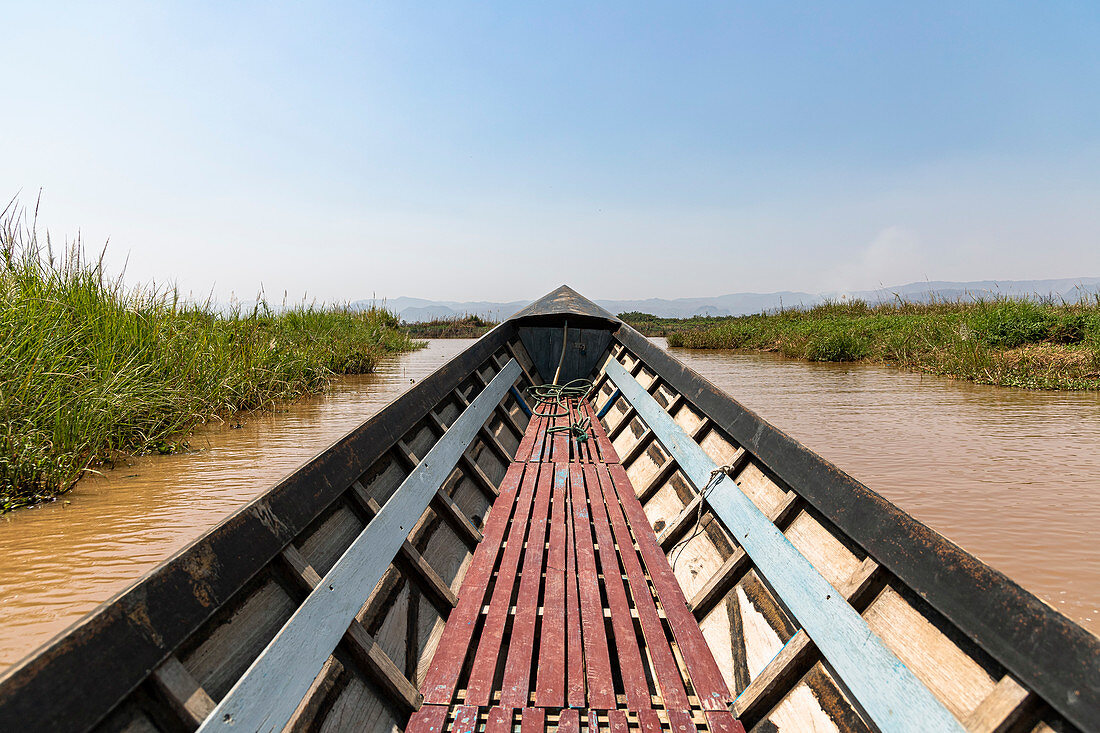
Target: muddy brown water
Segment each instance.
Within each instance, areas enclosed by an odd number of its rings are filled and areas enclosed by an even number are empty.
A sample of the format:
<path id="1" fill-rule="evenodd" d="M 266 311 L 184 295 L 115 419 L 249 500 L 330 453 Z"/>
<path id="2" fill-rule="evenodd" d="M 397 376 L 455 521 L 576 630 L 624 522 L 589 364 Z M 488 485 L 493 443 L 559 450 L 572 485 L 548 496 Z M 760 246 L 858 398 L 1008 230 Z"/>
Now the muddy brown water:
<path id="1" fill-rule="evenodd" d="M 1002 571 L 1093 632 L 1100 634 L 1100 554 L 1095 545 L 1100 509 L 1100 394 L 1025 391 L 981 386 L 866 365 L 811 364 L 758 353 L 674 349 L 672 353 L 746 405 L 926 523 Z M 134 459 L 129 465 L 84 480 L 60 501 L 0 517 L 0 670 L 12 664 L 116 594 L 389 403 L 393 399 L 470 344 L 473 340 L 436 340 L 424 350 L 385 361 L 374 375 L 344 379 L 329 393 L 284 407 L 280 412 L 248 416 L 239 428 L 228 422 L 201 427 L 190 441 L 196 452 Z"/>

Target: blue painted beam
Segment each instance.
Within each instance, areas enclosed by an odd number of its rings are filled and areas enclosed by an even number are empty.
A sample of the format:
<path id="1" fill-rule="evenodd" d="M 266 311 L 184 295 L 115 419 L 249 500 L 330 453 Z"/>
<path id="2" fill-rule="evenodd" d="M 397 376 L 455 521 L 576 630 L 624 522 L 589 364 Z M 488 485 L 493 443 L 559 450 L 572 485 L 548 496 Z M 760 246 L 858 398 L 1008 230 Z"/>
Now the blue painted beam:
<path id="1" fill-rule="evenodd" d="M 873 632 L 862 617 L 731 480 L 724 480 L 708 495 L 708 504 L 814 643 L 851 697 L 879 729 L 887 733 L 940 731 L 965 732 L 961 724 Z M 611 358 L 606 365 L 607 374 L 680 467 L 681 471 L 700 492 L 708 483 L 717 465 L 617 360 Z"/>
<path id="2" fill-rule="evenodd" d="M 513 385 L 509 390 L 518 403 L 521 409 L 529 419 L 532 415 L 532 411 L 517 388 Z"/>
<path id="3" fill-rule="evenodd" d="M 605 415 L 609 412 L 614 403 L 618 400 L 622 393 L 620 389 L 616 389 L 611 395 L 603 407 L 601 408 L 597 414 L 597 419 L 603 419 Z"/>
<path id="4" fill-rule="evenodd" d="M 363 531 L 199 728 L 202 733 L 217 731 L 282 731 L 323 665 L 342 638 L 369 593 L 375 587 L 432 499 L 497 405 L 520 375 L 520 366 L 513 358 L 455 421 L 419 463 Z"/>

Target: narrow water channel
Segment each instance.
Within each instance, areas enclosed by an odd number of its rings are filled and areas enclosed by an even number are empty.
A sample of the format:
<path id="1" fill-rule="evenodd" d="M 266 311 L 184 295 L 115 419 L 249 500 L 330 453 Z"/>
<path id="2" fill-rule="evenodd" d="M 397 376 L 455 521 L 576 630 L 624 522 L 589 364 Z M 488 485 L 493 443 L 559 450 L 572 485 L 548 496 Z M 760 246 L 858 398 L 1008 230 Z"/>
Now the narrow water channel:
<path id="1" fill-rule="evenodd" d="M 744 404 L 924 522 L 1003 572 L 1096 634 L 1100 631 L 1100 551 L 1095 545 L 1100 516 L 1100 394 L 1039 392 L 976 385 L 876 366 L 808 363 L 755 352 L 673 350 L 673 354 Z M 387 360 L 375 374 L 342 380 L 330 393 L 234 423 L 213 424 L 197 431 L 191 442 L 195 452 L 135 459 L 131 464 L 84 480 L 61 501 L 0 516 L 0 670 L 12 664 L 134 581 L 375 413 L 400 394 L 467 346 L 472 340 L 436 340 L 423 350 Z"/>
<path id="2" fill-rule="evenodd" d="M 473 340 L 436 340 L 423 350 L 387 359 L 373 374 L 342 379 L 329 393 L 285 406 L 277 412 L 248 415 L 237 422 L 217 423 L 200 428 L 190 440 L 193 452 L 164 456 L 145 456 L 103 474 L 82 479 L 62 500 L 0 516 L 0 670 L 12 664 L 116 594 L 354 428 L 469 345 Z"/>

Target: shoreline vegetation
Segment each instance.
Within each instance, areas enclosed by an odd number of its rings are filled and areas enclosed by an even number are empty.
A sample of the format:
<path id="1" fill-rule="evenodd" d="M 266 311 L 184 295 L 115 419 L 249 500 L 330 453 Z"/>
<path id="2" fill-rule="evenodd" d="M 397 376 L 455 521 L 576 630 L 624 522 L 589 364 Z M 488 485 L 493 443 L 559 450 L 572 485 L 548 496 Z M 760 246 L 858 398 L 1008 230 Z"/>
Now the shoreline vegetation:
<path id="1" fill-rule="evenodd" d="M 466 315 L 420 322 L 401 322 L 400 329 L 412 338 L 418 339 L 479 338 L 498 324 L 475 315 Z"/>
<path id="2" fill-rule="evenodd" d="M 400 328 L 397 317 L 381 309 L 357 310 L 339 306 L 291 306 L 275 310 L 262 301 L 249 310 L 226 310 L 182 300 L 175 289 L 130 287 L 105 275 L 101 261 L 88 260 L 78 240 L 57 253 L 28 226 L 22 213 L 11 206 L 0 214 L 0 513 L 56 497 L 68 490 L 87 469 L 130 455 L 186 449 L 186 434 L 198 424 L 243 411 L 270 409 L 277 403 L 324 391 L 337 375 L 370 373 L 381 357 L 422 347 Z"/>
<path id="3" fill-rule="evenodd" d="M 861 300 L 830 302 L 806 309 L 789 309 L 755 315 L 677 319 L 636 312 L 624 313 L 619 317 L 647 336 L 665 336 L 670 346 L 703 349 L 744 349 L 778 353 L 784 356 L 814 361 L 878 363 L 991 385 L 1054 390 L 1100 390 L 1100 294 L 1074 303 L 1002 298 L 976 301 L 896 302 L 871 305 Z"/>

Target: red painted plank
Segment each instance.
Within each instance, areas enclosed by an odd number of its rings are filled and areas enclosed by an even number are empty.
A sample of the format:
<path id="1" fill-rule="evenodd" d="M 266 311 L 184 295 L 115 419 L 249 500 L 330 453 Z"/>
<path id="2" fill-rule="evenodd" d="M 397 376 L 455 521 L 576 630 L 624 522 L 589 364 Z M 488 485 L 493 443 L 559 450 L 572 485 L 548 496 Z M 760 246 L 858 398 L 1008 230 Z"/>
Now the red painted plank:
<path id="1" fill-rule="evenodd" d="M 447 705 L 423 705 L 417 712 L 413 713 L 406 728 L 406 733 L 441 733 L 444 728 L 448 712 Z"/>
<path id="2" fill-rule="evenodd" d="M 616 698 L 613 684 L 599 580 L 597 573 L 585 483 L 586 473 L 582 464 L 574 463 L 570 465 L 570 477 L 572 508 L 572 521 L 576 561 L 576 573 L 588 695 L 587 706 L 592 708 L 607 709 L 616 707 Z"/>
<path id="3" fill-rule="evenodd" d="M 552 424 L 552 418 L 543 417 L 539 419 L 530 457 L 530 461 L 538 462 L 545 460 L 544 457 L 547 432 L 548 427 Z M 546 405 L 536 406 L 536 409 L 546 410 Z"/>
<path id="4" fill-rule="evenodd" d="M 526 708 L 522 710 L 521 723 L 521 733 L 544 733 L 545 729 L 545 708 Z"/>
<path id="5" fill-rule="evenodd" d="M 512 718 L 513 712 L 512 708 L 492 707 L 489 711 L 484 733 L 511 733 L 512 729 Z"/>
<path id="6" fill-rule="evenodd" d="M 600 733 L 601 727 L 597 718 L 597 711 L 593 709 L 589 709 L 587 712 L 587 733 Z M 604 725 L 603 730 L 605 731 L 608 729 Z"/>
<path id="7" fill-rule="evenodd" d="M 634 532 L 638 547 L 683 657 L 693 686 L 704 710 L 725 710 L 732 699 L 725 681 L 693 615 L 688 609 L 683 593 L 664 554 L 657 543 L 655 535 L 623 467 L 617 464 L 608 467 L 622 507 Z"/>
<path id="8" fill-rule="evenodd" d="M 492 687 L 510 608 L 511 599 L 516 581 L 520 558 L 527 531 L 537 477 L 532 464 L 526 464 L 529 468 L 525 475 L 514 518 L 510 526 L 507 544 L 498 570 L 496 582 L 491 596 L 490 605 L 473 660 L 465 701 L 470 705 L 488 706 L 492 697 Z"/>
<path id="9" fill-rule="evenodd" d="M 560 431 L 553 434 L 553 460 L 556 462 L 568 462 L 570 458 L 569 432 L 565 431 Z M 565 408 L 559 408 L 555 405 L 555 410 L 559 412 L 564 412 L 565 414 L 554 419 L 554 423 L 555 427 L 567 427 L 569 423 L 568 410 Z"/>
<path id="10" fill-rule="evenodd" d="M 543 418 L 536 416 L 532 416 L 521 440 L 514 458 L 515 462 L 524 462 L 530 459 L 531 453 L 542 424 Z"/>
<path id="11" fill-rule="evenodd" d="M 552 483 L 552 466 L 548 464 L 530 464 L 540 467 L 537 490 L 520 580 L 516 609 L 503 678 L 500 705 L 507 707 L 522 708 L 528 704 L 529 686 L 536 627 L 548 515 Z"/>
<path id="12" fill-rule="evenodd" d="M 713 733 L 746 733 L 742 723 L 735 718 L 733 714 L 727 711 L 705 711 L 704 714 L 708 723 L 709 730 Z"/>
<path id="13" fill-rule="evenodd" d="M 567 648 L 566 654 L 567 664 L 567 704 L 572 707 L 584 707 L 586 686 L 584 649 L 582 641 L 582 635 L 576 567 L 576 541 L 571 511 L 567 508 L 566 521 L 567 540 L 566 545 L 566 626 Z"/>
<path id="14" fill-rule="evenodd" d="M 478 708 L 474 706 L 464 705 L 456 708 L 456 714 L 454 723 L 450 729 L 451 733 L 474 733 L 478 726 Z"/>
<path id="15" fill-rule="evenodd" d="M 558 728 L 558 733 L 579 733 L 579 710 L 570 708 L 562 710 L 560 714 Z"/>
<path id="16" fill-rule="evenodd" d="M 662 733 L 661 723 L 656 711 L 649 709 L 644 709 L 638 712 L 639 722 L 639 726 L 641 733 Z"/>
<path id="17" fill-rule="evenodd" d="M 565 518 L 568 469 L 567 464 L 553 464 L 553 489 L 549 547 L 546 566 L 546 575 L 539 661 L 536 683 L 536 705 L 548 707 L 565 707 L 565 581 L 566 543 Z"/>
<path id="18" fill-rule="evenodd" d="M 605 501 L 598 477 L 597 465 L 584 466 L 585 482 L 591 502 L 592 518 L 604 576 L 603 582 L 607 594 L 615 643 L 616 655 L 621 670 L 628 708 L 635 710 L 651 707 L 651 697 L 645 674 L 639 642 L 633 621 L 608 519 Z"/>
<path id="19" fill-rule="evenodd" d="M 592 422 L 592 428 L 599 446 L 602 461 L 606 463 L 618 463 L 620 459 L 611 442 L 604 427 L 597 417 L 593 406 L 589 403 L 588 408 Z"/>
<path id="20" fill-rule="evenodd" d="M 449 616 L 437 649 L 421 687 L 427 704 L 449 704 L 468 652 L 471 638 L 483 602 L 504 534 L 507 529 L 524 470 L 525 463 L 513 463 L 509 467 L 501 486 L 500 494 L 495 501 L 486 523 L 483 540 L 476 549 L 459 593 L 459 603 Z"/>
<path id="21" fill-rule="evenodd" d="M 673 710 L 669 709 L 667 713 L 672 733 L 697 733 L 697 730 L 692 720 L 690 713 L 684 710 Z"/>
<path id="22" fill-rule="evenodd" d="M 608 711 L 609 727 L 610 733 L 628 733 L 628 724 L 625 711 L 616 709 Z"/>
<path id="23" fill-rule="evenodd" d="M 639 559 L 633 548 L 633 540 L 618 501 L 605 500 L 610 521 L 619 549 L 646 642 L 646 648 L 652 660 L 665 707 L 688 709 L 689 702 L 679 669 L 665 633 Z M 597 467 L 602 492 L 605 497 L 610 498 L 616 496 L 607 468 L 618 468 L 618 463 L 611 466 L 602 465 Z"/>

